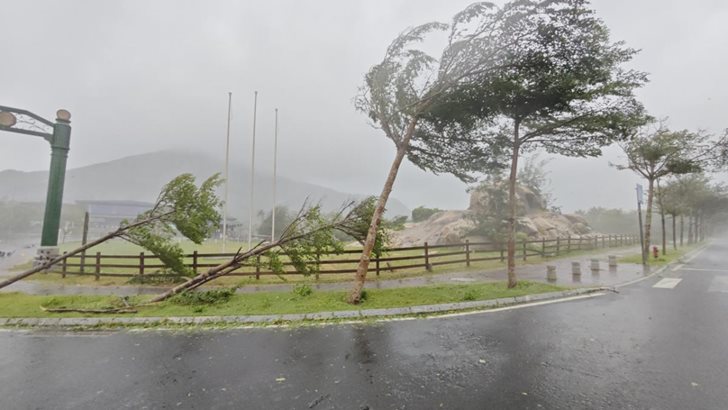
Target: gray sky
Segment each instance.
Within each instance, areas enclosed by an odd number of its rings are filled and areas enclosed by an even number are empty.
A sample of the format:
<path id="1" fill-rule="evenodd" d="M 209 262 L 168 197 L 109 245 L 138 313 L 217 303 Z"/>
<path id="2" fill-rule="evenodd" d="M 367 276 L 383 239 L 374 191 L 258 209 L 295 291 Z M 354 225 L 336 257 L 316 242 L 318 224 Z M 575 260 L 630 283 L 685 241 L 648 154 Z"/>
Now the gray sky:
<path id="1" fill-rule="evenodd" d="M 4 39 L 0 67 L 0 104 L 25 108 L 51 119 L 58 107 L 72 111 L 73 135 L 69 166 L 74 167 L 155 150 L 181 149 L 223 156 L 228 90 L 233 92 L 232 155 L 249 158 L 253 91 L 259 90 L 258 163 L 270 168 L 274 106 L 280 109 L 280 173 L 347 192 L 378 193 L 394 151 L 390 142 L 368 125 L 365 116 L 354 110 L 352 100 L 367 69 L 380 60 L 388 43 L 406 27 L 432 20 L 446 21 L 470 1 L 399 0 L 321 1 L 128 1 L 102 2 L 93 0 L 37 1 L 4 1 L 0 37 Z M 728 3 L 720 0 L 671 1 L 657 0 L 602 0 L 592 3 L 612 31 L 613 40 L 625 40 L 630 47 L 643 49 L 632 65 L 650 73 L 651 82 L 639 94 L 649 110 L 656 117 L 670 117 L 671 127 L 719 131 L 728 126 L 728 84 L 726 70 L 728 59 Z M 549 165 L 556 202 L 567 211 L 591 206 L 632 207 L 635 176 L 609 168 L 608 161 L 618 161 L 618 150 L 608 149 L 605 157 L 597 160 L 554 158 Z M 406 163 L 392 194 L 411 207 L 424 204 L 446 208 L 467 207 L 466 187 L 452 177 L 427 174 Z M 0 169 L 34 170 L 48 168 L 48 144 L 35 137 L 1 133 Z M 231 183 L 247 184 L 231 176 Z"/>

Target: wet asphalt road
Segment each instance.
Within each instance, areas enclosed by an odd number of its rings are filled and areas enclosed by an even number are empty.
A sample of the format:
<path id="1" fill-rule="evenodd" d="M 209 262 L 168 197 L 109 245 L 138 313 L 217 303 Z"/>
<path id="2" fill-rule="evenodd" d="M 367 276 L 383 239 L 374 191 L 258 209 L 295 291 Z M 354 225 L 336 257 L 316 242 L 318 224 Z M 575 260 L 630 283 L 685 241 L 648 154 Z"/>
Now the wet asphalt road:
<path id="1" fill-rule="evenodd" d="M 248 329 L 182 332 L 153 331 L 93 333 L 0 332 L 0 407 L 4 409 L 226 408 L 249 409 L 562 409 L 568 408 L 659 409 L 728 409 L 728 242 L 715 243 L 678 270 L 664 272 L 662 276 L 683 279 L 672 288 L 653 288 L 663 278 L 655 277 L 604 296 L 503 311 L 424 320 L 393 321 L 369 325 L 335 325 L 289 329 Z"/>

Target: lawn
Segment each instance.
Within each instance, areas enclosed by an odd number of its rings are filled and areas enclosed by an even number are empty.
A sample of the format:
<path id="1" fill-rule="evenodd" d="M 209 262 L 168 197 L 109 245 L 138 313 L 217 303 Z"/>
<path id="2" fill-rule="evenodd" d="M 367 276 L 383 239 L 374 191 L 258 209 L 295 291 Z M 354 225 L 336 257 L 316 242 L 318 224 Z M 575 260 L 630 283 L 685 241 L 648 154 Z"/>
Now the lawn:
<path id="1" fill-rule="evenodd" d="M 346 291 L 314 291 L 304 296 L 305 292 L 264 292 L 232 295 L 229 300 L 211 304 L 184 304 L 171 300 L 149 306 L 140 307 L 137 314 L 106 314 L 102 316 L 206 316 L 307 313 L 342 310 L 353 310 L 400 307 L 468 301 L 486 300 L 565 290 L 566 288 L 548 284 L 522 281 L 514 288 L 509 290 L 504 282 L 473 284 L 453 284 L 391 289 L 366 289 L 366 298 L 362 304 L 354 306 L 345 302 Z M 80 295 L 59 296 L 47 295 L 29 295 L 21 293 L 0 293 L 0 317 L 80 317 L 89 315 L 78 313 L 53 313 L 42 310 L 41 306 L 47 307 L 100 308 L 120 305 L 120 299 L 116 297 Z M 150 296 L 140 296 L 129 299 L 131 303 L 142 303 Z"/>
<path id="2" fill-rule="evenodd" d="M 686 254 L 700 247 L 703 244 L 690 244 L 675 250 L 670 246 L 666 255 L 661 254 L 658 258 L 654 258 L 651 252 L 648 258 L 648 265 L 655 267 L 660 267 L 678 260 Z M 623 257 L 619 259 L 620 263 L 642 264 L 642 258 L 641 254 L 637 253 L 636 254 Z"/>

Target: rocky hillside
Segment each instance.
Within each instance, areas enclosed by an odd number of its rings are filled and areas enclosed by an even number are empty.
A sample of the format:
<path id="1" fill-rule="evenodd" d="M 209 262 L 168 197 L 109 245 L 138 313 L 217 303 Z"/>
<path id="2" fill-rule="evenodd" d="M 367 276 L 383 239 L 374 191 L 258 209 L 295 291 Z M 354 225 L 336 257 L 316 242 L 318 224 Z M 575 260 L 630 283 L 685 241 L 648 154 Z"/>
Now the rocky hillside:
<path id="1" fill-rule="evenodd" d="M 492 215 L 492 211 L 488 208 L 491 203 L 488 193 L 482 190 L 476 190 L 471 193 L 470 205 L 467 210 L 454 210 L 438 212 L 426 220 L 418 223 L 408 223 L 403 230 L 394 232 L 392 238 L 395 246 L 415 246 L 427 242 L 431 244 L 449 244 L 462 242 L 466 239 L 479 242 L 489 241 L 489 239 L 474 233 L 478 225 L 478 218 Z M 586 237 L 593 235 L 592 230 L 585 219 L 578 215 L 554 213 L 546 209 L 545 201 L 535 192 L 525 187 L 517 187 L 517 204 L 520 215 L 517 219 L 517 232 L 524 234 L 531 239 L 550 239 L 571 237 L 576 238 L 581 236 Z"/>

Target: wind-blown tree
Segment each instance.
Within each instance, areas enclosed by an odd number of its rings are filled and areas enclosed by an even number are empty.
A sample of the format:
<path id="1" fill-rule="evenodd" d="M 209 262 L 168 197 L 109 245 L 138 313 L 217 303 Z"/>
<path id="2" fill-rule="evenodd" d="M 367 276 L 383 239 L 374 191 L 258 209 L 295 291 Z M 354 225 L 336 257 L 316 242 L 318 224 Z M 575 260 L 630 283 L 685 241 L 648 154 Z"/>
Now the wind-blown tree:
<path id="1" fill-rule="evenodd" d="M 528 40 L 517 37 L 502 38 L 502 33 L 508 30 L 508 26 L 535 12 L 528 2 L 519 1 L 501 9 L 490 3 L 474 3 L 455 15 L 450 24 L 428 23 L 404 31 L 389 46 L 382 61 L 371 68 L 365 76 L 364 84 L 355 100 L 356 108 L 369 116 L 373 126 L 382 130 L 386 137 L 392 141 L 396 149 L 395 156 L 376 204 L 355 276 L 355 283 L 349 297 L 349 303 L 360 303 L 378 227 L 381 223 L 386 204 L 397 176 L 399 168 L 406 155 L 413 155 L 411 150 L 420 119 L 430 108 L 435 100 L 453 88 L 473 81 L 477 76 L 509 66 L 509 48 L 516 47 L 518 42 Z M 416 46 L 426 39 L 431 39 L 440 33 L 445 43 L 438 58 Z M 428 151 L 421 144 L 418 151 Z"/>
<path id="2" fill-rule="evenodd" d="M 195 184 L 195 178 L 190 174 L 181 174 L 163 187 L 153 208 L 140 214 L 132 221 L 124 221 L 118 229 L 73 250 L 44 262 L 33 268 L 0 282 L 0 289 L 31 275 L 48 269 L 67 258 L 114 238 L 120 238 L 140 246 L 158 256 L 162 263 L 174 272 L 189 276 L 193 272 L 183 264 L 183 252 L 173 239 L 179 234 L 198 244 L 205 240 L 219 225 L 220 216 L 218 211 L 220 202 L 214 191 L 222 181 L 217 174 L 204 181 L 198 188 Z"/>
<path id="3" fill-rule="evenodd" d="M 159 302 L 181 293 L 193 290 L 209 282 L 231 273 L 243 266 L 250 265 L 252 261 L 262 260 L 258 266 L 264 266 L 279 275 L 285 272 L 284 257 L 300 274 L 309 275 L 318 271 L 320 256 L 327 253 L 338 253 L 344 250 L 343 242 L 336 238 L 335 232 L 342 232 L 359 241 L 363 241 L 367 234 L 374 208 L 372 199 L 367 199 L 358 203 L 351 203 L 345 206 L 335 215 L 328 217 L 322 214 L 319 206 L 309 207 L 304 205 L 291 221 L 274 241 L 262 242 L 244 252 L 240 250 L 230 259 L 197 275 L 159 295 L 150 300 L 149 304 Z M 377 232 L 378 244 L 377 251 L 386 244 L 386 232 L 380 227 Z"/>
<path id="4" fill-rule="evenodd" d="M 459 84 L 436 101 L 426 113 L 410 158 L 423 169 L 452 173 L 464 180 L 471 180 L 481 174 L 508 168 L 508 287 L 517 285 L 515 269 L 516 187 L 520 154 L 539 149 L 550 153 L 580 157 L 600 156 L 602 147 L 625 138 L 646 121 L 647 117 L 641 104 L 635 99 L 633 91 L 647 81 L 644 73 L 623 67 L 637 53 L 620 42 L 611 42 L 607 28 L 583 0 L 556 0 L 551 1 L 518 1 L 508 4 L 503 8 L 517 10 L 519 16 L 502 27 L 498 41 L 510 45 L 505 57 L 510 63 L 497 70 L 481 73 L 476 81 Z"/>
<path id="5" fill-rule="evenodd" d="M 644 236 L 645 252 L 649 252 L 651 237 L 652 218 L 656 184 L 662 178 L 672 175 L 679 175 L 699 172 L 713 167 L 721 160 L 720 145 L 725 144 L 726 136 L 722 137 L 716 141 L 712 136 L 704 132 L 672 131 L 667 128 L 663 124 L 659 124 L 657 128 L 651 131 L 644 129 L 621 145 L 626 157 L 626 164 L 617 164 L 617 168 L 623 170 L 631 170 L 647 180 L 647 200 L 644 225 Z"/>

